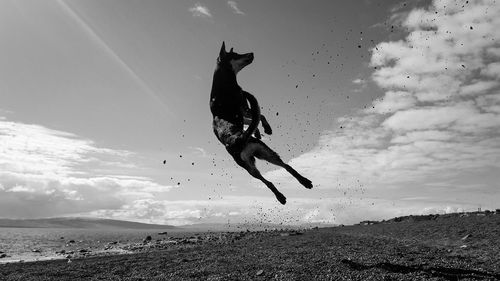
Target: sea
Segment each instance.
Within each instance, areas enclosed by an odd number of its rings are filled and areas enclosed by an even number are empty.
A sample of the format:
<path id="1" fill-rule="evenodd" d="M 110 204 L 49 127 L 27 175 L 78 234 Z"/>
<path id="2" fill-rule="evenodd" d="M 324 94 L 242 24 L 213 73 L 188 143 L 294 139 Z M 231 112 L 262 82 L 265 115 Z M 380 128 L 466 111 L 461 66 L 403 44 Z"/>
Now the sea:
<path id="1" fill-rule="evenodd" d="M 162 229 L 96 229 L 52 228 L 18 228 L 0 227 L 0 260 L 0 264 L 12 262 L 24 262 L 57 259 L 63 259 L 67 255 L 55 254 L 63 249 L 65 252 L 76 251 L 83 249 L 89 250 L 95 253 L 103 252 L 110 243 L 114 243 L 114 248 L 105 251 L 109 253 L 127 253 L 119 247 L 135 243 L 141 243 L 147 236 L 151 236 L 153 240 L 164 239 L 167 235 L 160 235 Z M 168 229 L 168 237 L 184 237 L 194 235 L 194 232 L 176 229 Z"/>

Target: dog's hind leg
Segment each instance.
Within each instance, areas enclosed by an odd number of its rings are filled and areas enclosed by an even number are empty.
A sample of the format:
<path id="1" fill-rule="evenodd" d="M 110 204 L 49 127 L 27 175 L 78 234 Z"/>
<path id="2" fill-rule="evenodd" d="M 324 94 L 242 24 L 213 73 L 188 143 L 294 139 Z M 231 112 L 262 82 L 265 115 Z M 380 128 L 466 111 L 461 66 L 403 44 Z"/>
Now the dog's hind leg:
<path id="1" fill-rule="evenodd" d="M 273 183 L 265 179 L 257 168 L 255 164 L 255 157 L 252 155 L 255 151 L 254 143 L 249 143 L 245 149 L 238 155 L 242 158 L 235 157 L 233 156 L 236 161 L 239 165 L 247 170 L 249 174 L 256 178 L 260 180 L 273 192 L 277 199 L 282 205 L 286 204 L 286 197 L 280 192 L 277 189 L 273 184 Z"/>
<path id="2" fill-rule="evenodd" d="M 254 155 L 258 158 L 279 166 L 284 168 L 294 177 L 305 187 L 309 189 L 313 188 L 312 182 L 308 179 L 299 174 L 298 172 L 289 165 L 283 162 L 279 155 L 266 145 L 266 144 L 259 140 L 255 140 L 255 144 L 259 146 Z"/>

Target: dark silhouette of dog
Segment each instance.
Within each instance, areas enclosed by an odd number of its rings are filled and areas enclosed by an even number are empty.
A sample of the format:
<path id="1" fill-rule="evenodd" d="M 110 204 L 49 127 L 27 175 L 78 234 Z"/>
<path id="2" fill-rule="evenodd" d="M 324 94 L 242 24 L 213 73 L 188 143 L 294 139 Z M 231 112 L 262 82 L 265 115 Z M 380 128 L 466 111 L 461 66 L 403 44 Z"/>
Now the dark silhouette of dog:
<path id="1" fill-rule="evenodd" d="M 223 41 L 217 61 L 217 65 L 214 73 L 210 99 L 210 108 L 213 115 L 213 130 L 218 140 L 222 143 L 238 165 L 247 170 L 249 174 L 263 182 L 275 195 L 280 204 L 286 204 L 286 197 L 276 189 L 272 182 L 265 179 L 256 167 L 255 158 L 261 159 L 284 168 L 304 186 L 309 189 L 313 187 L 312 182 L 301 175 L 290 166 L 282 161 L 279 155 L 260 140 L 260 134 L 257 128 L 261 120 L 266 134 L 271 134 L 272 131 L 266 119 L 260 112 L 259 104 L 253 95 L 241 89 L 237 82 L 236 76 L 238 72 L 253 61 L 254 57 L 253 53 L 241 54 L 233 52 L 233 48 L 227 53 Z M 244 131 L 244 124 L 248 124 L 248 128 Z"/>

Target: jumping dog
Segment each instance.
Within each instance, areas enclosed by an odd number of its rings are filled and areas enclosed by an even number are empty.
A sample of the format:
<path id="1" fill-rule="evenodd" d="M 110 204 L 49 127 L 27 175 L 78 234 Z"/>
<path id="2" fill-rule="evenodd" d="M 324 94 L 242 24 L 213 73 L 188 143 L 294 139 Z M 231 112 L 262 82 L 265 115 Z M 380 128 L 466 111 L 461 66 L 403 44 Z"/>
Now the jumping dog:
<path id="1" fill-rule="evenodd" d="M 238 165 L 247 170 L 249 174 L 263 182 L 275 195 L 280 204 L 286 204 L 286 197 L 276 189 L 274 185 L 263 177 L 255 165 L 255 158 L 261 159 L 284 168 L 304 186 L 309 189 L 313 187 L 312 182 L 301 175 L 290 166 L 282 161 L 279 155 L 261 141 L 257 128 L 261 121 L 265 134 L 271 134 L 272 131 L 264 116 L 260 112 L 260 108 L 255 96 L 241 89 L 237 82 L 236 77 L 238 72 L 253 61 L 254 57 L 253 53 L 241 54 L 233 52 L 233 47 L 227 53 L 223 41 L 217 61 L 217 65 L 213 77 L 213 81 L 210 98 L 210 108 L 213 115 L 213 130 L 218 140 L 222 143 Z M 248 128 L 244 131 L 244 124 L 248 124 Z"/>

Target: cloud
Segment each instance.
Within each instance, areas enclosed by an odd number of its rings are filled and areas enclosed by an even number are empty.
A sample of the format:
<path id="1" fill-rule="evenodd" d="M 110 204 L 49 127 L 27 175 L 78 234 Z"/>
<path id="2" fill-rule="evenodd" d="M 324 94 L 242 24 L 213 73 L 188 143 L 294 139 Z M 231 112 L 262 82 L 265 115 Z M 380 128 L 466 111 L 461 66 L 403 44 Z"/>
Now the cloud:
<path id="1" fill-rule="evenodd" d="M 500 83 L 496 81 L 489 81 L 479 80 L 479 81 L 463 86 L 460 90 L 460 94 L 465 95 L 479 95 L 485 92 L 486 91 L 492 90 L 500 85 Z"/>
<path id="2" fill-rule="evenodd" d="M 208 7 L 204 6 L 201 4 L 200 3 L 196 3 L 193 7 L 189 8 L 189 10 L 192 14 L 193 16 L 198 17 L 203 17 L 212 18 L 212 15 L 209 10 Z"/>
<path id="3" fill-rule="evenodd" d="M 382 99 L 379 99 L 373 102 L 372 109 L 368 109 L 367 112 L 372 112 L 381 114 L 392 113 L 403 109 L 407 109 L 412 107 L 416 104 L 417 100 L 411 93 L 403 91 L 388 91 Z"/>
<path id="4" fill-rule="evenodd" d="M 89 210 L 108 208 L 116 208 L 138 198 L 150 198 L 159 193 L 167 192 L 171 187 L 161 185 L 146 177 L 119 175 L 138 169 L 129 161 L 134 154 L 128 151 L 100 148 L 92 141 L 67 132 L 55 130 L 38 125 L 9 121 L 5 118 L 0 120 L 0 215 L 10 217 L 35 217 L 65 215 Z M 111 174 L 102 174 L 102 171 L 109 171 Z"/>
<path id="5" fill-rule="evenodd" d="M 398 111 L 384 121 L 382 125 L 392 130 L 403 131 L 407 131 L 442 128 L 447 128 L 456 123 L 465 121 L 465 119 L 480 113 L 477 113 L 475 106 L 469 102 L 464 102 L 446 106 L 442 105 L 430 106 L 428 107 L 422 106 L 405 110 Z"/>
<path id="6" fill-rule="evenodd" d="M 352 81 L 352 83 L 358 86 L 357 88 L 352 88 L 354 89 L 350 90 L 356 93 L 359 93 L 366 89 L 368 85 L 367 81 L 365 79 L 357 78 Z"/>
<path id="7" fill-rule="evenodd" d="M 192 151 L 201 157 L 204 158 L 210 157 L 210 154 L 206 152 L 206 150 L 204 148 L 200 147 L 189 147 Z"/>
<path id="8" fill-rule="evenodd" d="M 385 93 L 368 108 L 338 119 L 336 128 L 323 132 L 316 147 L 310 151 L 291 160 L 290 164 L 312 180 L 318 189 L 346 192 L 354 198 L 378 195 L 380 199 L 389 198 L 400 200 L 408 195 L 433 198 L 434 207 L 424 207 L 433 210 L 451 206 L 449 200 L 450 194 L 464 204 L 492 204 L 493 201 L 478 194 L 500 194 L 497 175 L 500 171 L 500 120 L 499 58 L 500 18 L 496 16 L 500 13 L 500 5 L 487 1 L 469 1 L 466 8 L 453 1 L 435 1 L 427 8 L 415 8 L 404 14 L 399 13 L 397 17 L 407 34 L 403 40 L 380 42 L 371 51 L 370 65 L 376 69 L 371 78 Z M 289 189 L 296 188 L 296 181 L 281 169 L 266 173 L 265 177 Z M 426 184 L 433 182 L 447 183 L 438 187 Z M 419 207 L 431 202 L 423 200 Z"/>
<path id="9" fill-rule="evenodd" d="M 361 220 L 390 218 L 395 215 L 443 211 L 447 209 L 470 208 L 475 207 L 473 203 L 448 202 L 441 204 L 420 199 L 391 198 L 361 197 L 355 195 L 363 188 L 357 178 L 350 177 L 350 186 L 358 186 L 358 190 L 349 190 L 344 185 L 338 188 L 346 196 L 335 196 L 317 199 L 289 196 L 287 205 L 282 206 L 271 196 L 228 196 L 215 200 L 168 200 L 165 195 L 172 188 L 158 183 L 148 177 L 132 174 L 138 168 L 129 162 L 134 154 L 128 151 L 98 147 L 94 142 L 71 133 L 51 129 L 43 126 L 10 121 L 3 118 L 0 123 L 0 214 L 5 217 L 25 218 L 59 216 L 88 216 L 129 220 L 142 222 L 180 225 L 198 223 L 245 223 L 250 226 L 263 223 L 288 224 L 316 223 L 343 224 L 355 223 Z M 364 170 L 360 174 L 367 178 L 376 176 L 384 166 L 391 165 L 413 167 L 417 158 L 399 159 L 399 150 L 413 151 L 418 142 L 434 142 L 437 150 L 439 142 L 456 137 L 437 130 L 409 132 L 392 141 L 395 145 L 390 147 L 390 153 L 377 154 L 388 136 L 386 129 L 368 130 L 364 135 L 351 139 L 358 126 L 370 127 L 380 121 L 376 116 L 367 116 L 342 120 L 352 132 L 345 135 L 333 131 L 321 137 L 321 146 L 317 150 L 292 161 L 308 174 L 323 173 L 325 181 L 337 183 L 338 174 L 332 173 L 332 167 L 341 173 Z M 474 146 L 463 146 L 459 154 L 470 164 L 467 159 Z M 101 173 L 99 168 L 109 162 L 113 163 L 115 169 L 106 174 Z M 400 168 L 387 174 L 387 178 L 394 178 L 393 172 L 401 172 Z M 485 150 L 484 155 L 495 157 L 494 153 Z M 325 153 L 325 148 L 332 146 L 331 154 Z M 343 150 L 346 156 L 336 155 L 332 154 Z M 199 153 L 203 151 L 193 147 L 194 152 Z M 436 181 L 441 186 L 449 183 Z M 462 186 L 464 190 L 472 187 Z"/>
<path id="10" fill-rule="evenodd" d="M 391 200 L 376 198 L 365 198 L 361 199 L 347 198 L 326 198 L 318 199 L 288 198 L 287 205 L 283 206 L 278 204 L 274 199 L 269 197 L 243 196 L 228 196 L 219 200 L 170 200 L 140 199 L 113 210 L 100 210 L 79 214 L 85 216 L 120 219 L 150 223 L 181 225 L 201 223 L 213 223 L 226 224 L 241 223 L 249 226 L 261 224 L 296 225 L 311 223 L 336 224 L 352 224 L 367 219 L 371 220 L 386 219 L 410 213 L 415 214 L 444 213 L 465 209 L 473 209 L 477 207 L 471 204 L 455 203 L 450 203 L 442 205 L 424 201 L 428 198 L 413 197 L 396 200 Z"/>
<path id="11" fill-rule="evenodd" d="M 238 7 L 236 2 L 234 1 L 227 1 L 228 6 L 232 9 L 235 14 L 237 14 L 244 15 L 245 13 L 241 11 Z"/>
<path id="12" fill-rule="evenodd" d="M 363 79 L 357 78 L 358 79 L 354 79 L 352 82 L 355 84 L 362 85 L 366 83 L 367 82 Z"/>
<path id="13" fill-rule="evenodd" d="M 499 77 L 500 75 L 500 62 L 491 62 L 493 63 L 489 63 L 485 68 L 481 70 L 481 74 L 491 77 Z M 500 57 L 500 53 L 496 56 Z"/>

